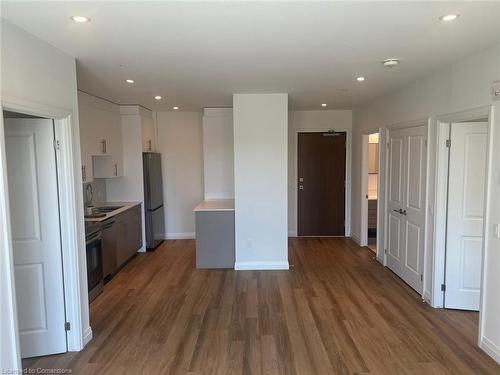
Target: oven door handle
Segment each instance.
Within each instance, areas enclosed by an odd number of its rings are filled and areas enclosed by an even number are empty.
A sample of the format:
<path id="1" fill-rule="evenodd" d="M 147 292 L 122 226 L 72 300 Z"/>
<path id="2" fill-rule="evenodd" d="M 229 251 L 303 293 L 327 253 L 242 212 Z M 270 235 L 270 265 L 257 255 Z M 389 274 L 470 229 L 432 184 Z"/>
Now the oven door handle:
<path id="1" fill-rule="evenodd" d="M 96 232 L 98 233 L 95 233 L 86 238 L 86 244 L 90 244 L 90 243 L 101 239 L 101 232 Z"/>

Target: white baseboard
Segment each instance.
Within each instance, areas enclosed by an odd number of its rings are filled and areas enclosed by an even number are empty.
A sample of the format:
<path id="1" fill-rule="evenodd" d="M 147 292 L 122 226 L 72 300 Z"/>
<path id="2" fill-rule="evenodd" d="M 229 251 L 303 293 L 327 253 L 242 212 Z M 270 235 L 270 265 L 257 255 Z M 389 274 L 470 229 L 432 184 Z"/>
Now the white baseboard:
<path id="1" fill-rule="evenodd" d="M 350 237 L 357 245 L 361 246 L 360 243 L 360 239 L 356 234 L 352 233 L 351 233 Z"/>
<path id="2" fill-rule="evenodd" d="M 498 346 L 489 339 L 487 337 L 483 336 L 480 343 L 480 348 L 484 351 L 498 363 L 500 364 L 500 347 Z"/>
<path id="3" fill-rule="evenodd" d="M 235 262 L 235 270 L 289 270 L 289 264 L 287 260 L 282 262 Z"/>
<path id="4" fill-rule="evenodd" d="M 167 240 L 174 239 L 195 239 L 195 232 L 183 232 L 179 233 L 169 233 L 165 234 L 164 238 Z"/>
<path id="5" fill-rule="evenodd" d="M 83 337 L 83 345 L 82 349 L 91 341 L 93 337 L 93 333 L 91 327 L 89 326 L 85 331 Z"/>
<path id="6" fill-rule="evenodd" d="M 423 296 L 422 295 L 424 302 L 425 302 L 430 305 L 432 306 L 431 299 L 431 292 L 427 290 L 428 291 L 424 291 Z"/>

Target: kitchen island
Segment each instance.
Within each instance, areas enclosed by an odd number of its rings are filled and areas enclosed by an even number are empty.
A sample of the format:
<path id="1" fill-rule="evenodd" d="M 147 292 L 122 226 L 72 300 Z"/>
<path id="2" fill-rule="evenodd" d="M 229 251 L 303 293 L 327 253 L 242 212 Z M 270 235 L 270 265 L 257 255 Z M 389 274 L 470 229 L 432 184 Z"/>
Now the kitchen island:
<path id="1" fill-rule="evenodd" d="M 217 200 L 204 200 L 194 208 L 196 231 L 196 267 L 200 269 L 227 268 L 234 268 L 235 256 L 235 239 L 234 216 L 234 199 L 219 199 Z"/>

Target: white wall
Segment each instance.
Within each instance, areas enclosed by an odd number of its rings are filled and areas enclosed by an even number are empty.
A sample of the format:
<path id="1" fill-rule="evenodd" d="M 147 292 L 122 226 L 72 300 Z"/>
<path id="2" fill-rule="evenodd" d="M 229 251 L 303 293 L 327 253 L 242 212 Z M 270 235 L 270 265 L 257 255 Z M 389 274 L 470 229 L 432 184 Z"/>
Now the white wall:
<path id="1" fill-rule="evenodd" d="M 83 325 L 78 333 L 79 343 L 69 342 L 69 348 L 75 350 L 77 346 L 83 347 L 84 343 L 91 335 L 88 312 L 88 296 L 85 263 L 85 244 L 83 214 L 80 150 L 75 59 L 2 19 L 1 24 L 1 94 L 2 106 L 9 109 L 22 107 L 41 113 L 45 111 L 62 112 L 71 114 L 73 167 L 76 172 L 74 176 L 76 215 L 78 234 L 74 251 L 78 253 L 78 260 L 80 267 L 79 289 Z M 15 340 L 11 333 L 16 332 L 11 308 L 15 304 L 10 293 L 0 293 L 1 310 L 6 319 L 0 319 L 2 344 L 0 368 L 11 368 L 20 366 L 19 357 L 15 346 L 11 345 Z M 5 211 L 7 206 L 6 181 L 0 179 L 0 246 L 1 254 L 0 272 L 3 289 L 6 285 L 13 284 L 11 248 L 8 218 Z M 3 123 L 0 132 L 0 175 L 5 176 L 6 166 L 5 162 L 3 128 Z"/>
<path id="2" fill-rule="evenodd" d="M 430 163 L 430 204 L 434 206 L 434 176 L 436 131 L 435 118 L 440 115 L 452 113 L 480 107 L 493 105 L 495 111 L 493 132 L 490 136 L 492 151 L 500 149 L 500 101 L 493 101 L 491 94 L 491 82 L 500 79 L 500 43 L 483 51 L 433 73 L 406 87 L 382 97 L 354 112 L 354 124 L 353 165 L 361 165 L 361 137 L 362 133 L 374 128 L 421 119 L 431 118 L 431 125 L 429 141 Z M 500 152 L 494 151 L 490 160 L 491 179 L 488 186 L 489 204 L 486 215 L 486 260 L 484 265 L 485 283 L 483 290 L 485 301 L 482 313 L 483 329 L 482 346 L 496 355 L 496 359 L 500 361 L 500 299 L 497 294 L 500 287 L 500 240 L 493 238 L 493 225 L 500 222 Z M 359 236 L 361 186 L 359 169 L 353 168 L 353 202 L 352 233 Z M 431 226 L 429 236 L 424 285 L 424 292 L 428 298 L 433 293 L 432 278 L 432 245 L 433 235 Z M 385 164 L 385 147 L 381 147 L 381 161 Z M 383 195 L 381 190 L 379 197 Z M 382 144 L 386 141 L 381 139 Z"/>
<path id="3" fill-rule="evenodd" d="M 194 238 L 195 230 L 193 209 L 203 199 L 203 181 L 202 112 L 187 112 L 173 111 L 171 112 L 157 112 L 157 140 L 158 150 L 162 155 L 162 162 L 165 212 L 166 238 Z"/>
<path id="4" fill-rule="evenodd" d="M 347 168 L 346 169 L 346 198 L 347 202 L 346 211 L 347 220 L 346 225 L 346 231 L 348 236 L 350 232 L 350 195 L 351 163 L 350 158 L 351 148 L 352 110 L 312 110 L 308 111 L 289 111 L 288 150 L 288 232 L 290 236 L 296 236 L 297 232 L 297 210 L 296 206 L 297 198 L 297 150 L 298 132 L 311 131 L 327 131 L 331 129 L 337 131 L 346 131 L 348 143 L 346 153 Z"/>
<path id="5" fill-rule="evenodd" d="M 235 190 L 235 269 L 288 269 L 287 208 L 287 172 L 288 94 L 234 94 L 233 98 Z"/>
<path id="6" fill-rule="evenodd" d="M 3 116 L 0 116 L 0 164 L 1 168 L 0 179 L 0 229 L 0 270 L 0 369 L 20 369 L 20 354 L 16 309 L 16 305 L 13 264 L 13 256 L 10 229 L 8 192 L 6 162 L 4 130 L 3 123 Z"/>
<path id="7" fill-rule="evenodd" d="M 233 108 L 205 108 L 203 115 L 203 150 L 204 172 L 204 195 L 205 199 L 230 199 L 234 198 L 234 158 L 233 135 Z"/>

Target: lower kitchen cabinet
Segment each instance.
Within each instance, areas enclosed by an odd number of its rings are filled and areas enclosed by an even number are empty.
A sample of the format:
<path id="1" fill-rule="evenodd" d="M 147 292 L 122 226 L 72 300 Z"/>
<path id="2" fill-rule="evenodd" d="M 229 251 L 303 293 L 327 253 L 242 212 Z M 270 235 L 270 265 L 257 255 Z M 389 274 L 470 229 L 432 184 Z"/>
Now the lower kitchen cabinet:
<path id="1" fill-rule="evenodd" d="M 119 270 L 142 246 L 142 222 L 141 205 L 133 207 L 102 222 L 101 230 L 102 232 L 102 258 L 103 278 L 109 277 Z"/>
<path id="2" fill-rule="evenodd" d="M 115 272 L 117 268 L 116 251 L 117 247 L 116 232 L 116 222 L 114 217 L 103 222 L 101 227 L 102 235 L 102 259 L 103 279 Z"/>
<path id="3" fill-rule="evenodd" d="M 142 246 L 142 219 L 140 206 L 136 206 L 116 216 L 116 255 L 117 267 L 121 266 L 135 254 Z"/>

